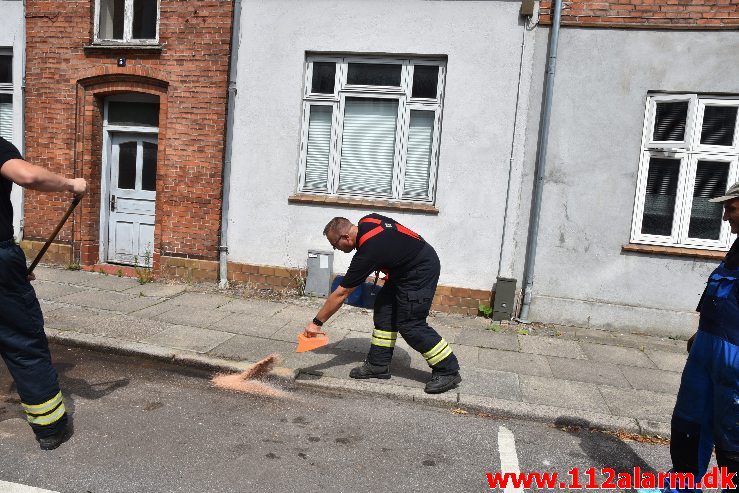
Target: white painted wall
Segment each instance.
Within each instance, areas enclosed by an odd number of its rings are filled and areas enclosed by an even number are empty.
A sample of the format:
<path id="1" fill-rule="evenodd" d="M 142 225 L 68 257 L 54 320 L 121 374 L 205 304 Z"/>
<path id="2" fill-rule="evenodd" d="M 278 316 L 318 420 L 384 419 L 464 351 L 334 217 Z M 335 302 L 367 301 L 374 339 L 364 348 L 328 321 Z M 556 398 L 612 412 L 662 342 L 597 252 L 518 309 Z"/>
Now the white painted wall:
<path id="1" fill-rule="evenodd" d="M 371 210 L 295 204 L 288 204 L 288 197 L 296 193 L 305 51 L 399 54 L 444 55 L 448 57 L 436 203 L 440 213 L 436 216 L 415 213 L 383 212 L 423 235 L 438 251 L 442 264 L 441 284 L 490 290 L 498 274 L 523 29 L 518 13 L 519 3 L 510 1 L 473 1 L 431 2 L 416 0 L 351 1 L 347 0 L 245 0 L 243 4 L 236 101 L 228 240 L 231 261 L 295 267 L 305 266 L 308 249 L 331 249 L 321 232 L 325 224 L 337 214 L 356 220 Z M 352 256 L 337 253 L 333 271 L 344 273 Z"/>
<path id="2" fill-rule="evenodd" d="M 622 252 L 621 247 L 629 243 L 646 96 L 652 90 L 739 94 L 739 71 L 727 69 L 739 65 L 739 32 L 583 29 L 563 28 L 560 36 L 548 154 L 531 315 L 533 320 L 641 331 L 651 333 L 688 335 L 693 331 L 696 320 L 695 309 L 708 275 L 719 262 L 686 258 Z M 547 30 L 541 30 L 535 63 L 544 64 Z M 529 146 L 526 182 L 531 187 L 535 147 Z M 532 108 L 540 107 L 541 80 L 534 83 L 538 91 L 531 104 Z M 529 125 L 530 138 L 535 138 L 537 123 Z"/>
<path id="3" fill-rule="evenodd" d="M 12 143 L 22 151 L 23 147 L 23 109 L 22 86 L 24 70 L 25 34 L 23 4 L 22 0 L 1 0 L 0 5 L 0 48 L 11 48 L 13 52 L 13 79 L 14 87 L 13 108 L 14 114 Z M 14 185 L 11 199 L 14 210 L 14 232 L 16 239 L 20 239 L 22 214 L 22 189 Z"/>

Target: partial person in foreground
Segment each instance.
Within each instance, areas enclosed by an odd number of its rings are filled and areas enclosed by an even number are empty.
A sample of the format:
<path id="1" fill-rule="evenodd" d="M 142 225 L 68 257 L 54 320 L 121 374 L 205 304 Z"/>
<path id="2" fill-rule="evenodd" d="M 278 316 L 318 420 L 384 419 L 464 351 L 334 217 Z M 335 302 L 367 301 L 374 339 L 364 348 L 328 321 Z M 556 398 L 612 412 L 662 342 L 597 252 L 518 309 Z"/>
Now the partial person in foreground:
<path id="1" fill-rule="evenodd" d="M 354 290 L 363 284 L 370 275 L 382 271 L 387 276 L 383 286 L 376 297 L 374 308 L 374 328 L 369 351 L 364 364 L 351 370 L 350 377 L 357 379 L 387 379 L 391 377 L 389 369 L 398 332 L 414 350 L 422 354 L 432 371 L 431 377 L 425 386 L 425 392 L 433 394 L 445 392 L 454 388 L 461 382 L 458 362 L 450 346 L 427 322 L 428 317 L 440 274 L 440 262 L 434 249 L 419 235 L 390 218 L 376 214 L 371 214 L 361 218 L 357 226 L 344 217 L 336 217 L 327 224 L 323 232 L 334 249 L 348 253 L 357 250 L 341 283 L 330 295 L 314 319 L 306 326 L 305 335 L 314 336 L 321 332 L 322 325 L 335 313 Z"/>
<path id="2" fill-rule="evenodd" d="M 702 479 L 707 470 L 714 446 L 718 466 L 726 468 L 729 473 L 737 473 L 739 469 L 739 238 L 733 244 L 724 259 L 708 278 L 708 282 L 697 309 L 700 314 L 698 330 L 688 341 L 688 358 L 683 371 L 681 383 L 672 417 L 670 451 L 672 462 L 672 472 L 692 474 L 696 482 Z M 739 181 L 730 187 L 724 196 L 714 198 L 709 201 L 723 204 L 723 220 L 729 223 L 732 235 L 739 233 Z M 644 491 L 683 492 L 698 490 L 672 488 L 666 481 L 661 490 L 639 490 Z M 739 482 L 735 474 L 734 483 Z"/>
<path id="3" fill-rule="evenodd" d="M 47 451 L 56 448 L 70 436 L 68 418 L 58 382 L 57 372 L 52 365 L 41 309 L 35 292 L 30 283 L 35 277 L 26 275 L 26 257 L 13 238 L 13 211 L 10 196 L 13 183 L 25 188 L 46 192 L 68 192 L 81 197 L 87 192 L 87 183 L 83 178 L 69 179 L 24 161 L 16 147 L 0 136 L 0 308 L 0 353 L 14 380 L 23 410 L 41 448 Z"/>

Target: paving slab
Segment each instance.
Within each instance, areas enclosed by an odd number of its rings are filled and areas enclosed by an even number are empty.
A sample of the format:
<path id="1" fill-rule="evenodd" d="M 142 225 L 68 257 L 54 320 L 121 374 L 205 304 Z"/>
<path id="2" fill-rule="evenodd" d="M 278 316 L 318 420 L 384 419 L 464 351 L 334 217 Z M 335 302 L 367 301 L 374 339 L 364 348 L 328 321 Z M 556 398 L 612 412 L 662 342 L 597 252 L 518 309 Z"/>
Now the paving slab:
<path id="1" fill-rule="evenodd" d="M 599 392 L 597 385 L 589 383 L 566 381 L 553 378 L 524 375 L 519 375 L 519 379 L 522 397 L 525 402 L 555 406 L 606 413 L 610 411 L 604 399 Z"/>
<path id="2" fill-rule="evenodd" d="M 547 356 L 553 356 L 561 358 L 586 359 L 585 355 L 577 342 L 549 337 L 526 335 L 518 335 L 520 348 L 522 352 Z"/>
<path id="3" fill-rule="evenodd" d="M 153 317 L 157 320 L 174 324 L 206 328 L 210 327 L 222 319 L 228 316 L 227 312 L 214 309 L 207 309 L 189 306 L 181 306 L 176 309 L 170 310 Z"/>
<path id="4" fill-rule="evenodd" d="M 173 284 L 158 282 L 152 282 L 154 283 L 138 284 L 122 292 L 127 294 L 161 298 L 170 298 L 178 295 L 186 291 L 187 287 L 181 284 Z"/>
<path id="5" fill-rule="evenodd" d="M 47 300 L 39 299 L 39 302 L 43 312 L 44 316 L 48 313 L 64 307 L 69 307 L 70 305 L 65 304 Z"/>
<path id="6" fill-rule="evenodd" d="M 518 375 L 514 373 L 491 370 L 479 369 L 471 367 L 467 367 L 462 369 L 461 373 L 463 380 L 458 389 L 460 393 L 493 397 L 513 401 L 522 401 Z"/>
<path id="7" fill-rule="evenodd" d="M 84 287 L 72 286 L 67 284 L 45 281 L 34 281 L 33 286 L 38 298 L 42 300 L 54 300 L 72 294 L 83 292 L 94 292 L 90 288 Z"/>
<path id="8" fill-rule="evenodd" d="M 681 378 L 681 374 L 676 372 L 632 367 L 622 367 L 621 370 L 632 387 L 639 390 L 648 390 L 656 392 L 671 394 L 677 394 L 680 384 Z"/>
<path id="9" fill-rule="evenodd" d="M 113 291 L 120 292 L 131 288 L 138 285 L 138 280 L 136 279 L 111 275 L 78 271 L 65 271 L 61 270 L 54 273 L 42 274 L 40 278 L 44 280 L 51 280 L 59 282 L 92 288 L 99 290 Z M 38 274 L 35 270 L 38 279 Z"/>
<path id="10" fill-rule="evenodd" d="M 597 362 L 564 358 L 548 357 L 548 361 L 554 377 L 559 379 L 609 385 L 624 388 L 630 388 L 629 382 L 621 372 L 618 366 L 606 363 Z"/>
<path id="11" fill-rule="evenodd" d="M 632 366 L 648 368 L 657 368 L 654 362 L 642 351 L 638 349 L 587 343 L 580 343 L 583 351 L 591 361 L 597 361 L 625 366 Z"/>
<path id="12" fill-rule="evenodd" d="M 294 323 L 297 322 L 303 327 L 314 318 L 318 310 L 315 306 L 307 305 L 309 306 L 292 304 L 286 304 L 280 311 L 273 316 L 273 317 L 277 319 L 289 321 Z"/>
<path id="13" fill-rule="evenodd" d="M 263 317 L 259 314 L 253 315 L 249 313 L 232 313 L 226 312 L 226 316 L 215 322 L 211 325 L 211 328 L 237 334 L 258 336 L 263 337 L 269 337 L 288 323 L 283 320 L 278 320 L 271 318 Z"/>
<path id="14" fill-rule="evenodd" d="M 478 363 L 478 367 L 483 368 L 528 375 L 545 376 L 551 377 L 552 373 L 548 361 L 544 356 L 510 351 L 504 351 L 493 349 L 482 348 L 479 350 Z"/>
<path id="15" fill-rule="evenodd" d="M 233 298 L 218 294 L 191 292 L 185 292 L 165 302 L 170 305 L 187 307 L 208 310 L 217 308 L 225 305 L 233 301 Z"/>
<path id="16" fill-rule="evenodd" d="M 234 298 L 228 303 L 218 307 L 218 310 L 224 310 L 230 313 L 235 313 L 246 314 L 261 318 L 267 318 L 274 315 L 284 308 L 285 304 L 261 299 L 246 299 Z"/>
<path id="17" fill-rule="evenodd" d="M 133 296 L 112 291 L 102 291 L 100 290 L 93 293 L 86 292 L 80 292 L 57 298 L 56 301 L 93 308 L 128 313 L 142 309 L 158 303 L 162 300 L 158 298 L 143 297 Z"/>
<path id="18" fill-rule="evenodd" d="M 632 417 L 663 422 L 669 422 L 676 399 L 676 394 L 667 394 L 654 392 L 646 390 L 634 390 L 618 389 L 613 387 L 599 386 L 600 390 L 612 413 L 616 415 Z"/>
<path id="19" fill-rule="evenodd" d="M 467 367 L 477 367 L 479 362 L 480 347 L 468 346 L 456 344 L 452 346 L 453 352 L 457 358 L 460 366 Z"/>
<path id="20" fill-rule="evenodd" d="M 117 313 L 98 310 L 74 306 L 65 306 L 44 315 L 45 325 L 56 329 L 71 330 L 79 332 L 93 333 L 95 331 L 87 330 L 88 328 L 97 326 L 102 324 L 118 315 Z"/>
<path id="21" fill-rule="evenodd" d="M 334 328 L 342 329 L 355 332 L 370 333 L 374 327 L 373 315 L 372 311 L 348 310 L 344 310 L 342 309 L 329 320 L 326 324 L 327 329 L 331 330 Z"/>
<path id="22" fill-rule="evenodd" d="M 468 329 L 462 329 L 456 338 L 455 343 L 464 345 L 512 351 L 519 351 L 519 346 L 518 338 L 516 334 L 494 332 L 490 330 Z"/>
<path id="23" fill-rule="evenodd" d="M 157 316 L 170 311 L 179 309 L 180 307 L 176 305 L 169 304 L 165 301 L 143 308 L 139 310 L 132 311 L 128 313 L 129 315 L 145 319 L 149 318 L 153 318 Z"/>
<path id="24" fill-rule="evenodd" d="M 188 350 L 200 353 L 205 353 L 224 343 L 235 336 L 231 334 L 224 332 L 192 327 L 173 325 L 153 336 L 146 338 L 142 342 L 171 348 Z"/>
<path id="25" fill-rule="evenodd" d="M 226 359 L 251 361 L 255 362 L 263 358 L 272 353 L 278 353 L 282 357 L 282 366 L 289 366 L 286 362 L 286 357 L 294 353 L 297 346 L 297 342 L 291 343 L 273 340 L 254 336 L 242 335 L 233 335 L 227 342 L 219 345 L 208 352 L 210 355 Z"/>
<path id="26" fill-rule="evenodd" d="M 140 342 L 158 334 L 172 327 L 173 325 L 152 320 L 144 320 L 126 315 L 118 315 L 100 321 L 82 330 L 83 332 L 101 336 Z"/>
<path id="27" fill-rule="evenodd" d="M 645 352 L 647 355 L 655 364 L 660 370 L 682 373 L 688 355 L 687 351 L 677 352 L 671 352 L 656 350 L 646 350 Z"/>

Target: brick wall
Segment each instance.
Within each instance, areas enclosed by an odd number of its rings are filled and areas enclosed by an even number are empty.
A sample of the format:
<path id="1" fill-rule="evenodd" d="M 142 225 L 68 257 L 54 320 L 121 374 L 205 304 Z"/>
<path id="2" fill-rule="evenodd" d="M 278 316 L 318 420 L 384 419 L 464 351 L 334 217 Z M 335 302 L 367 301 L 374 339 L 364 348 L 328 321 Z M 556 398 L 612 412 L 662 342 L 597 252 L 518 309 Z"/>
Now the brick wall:
<path id="1" fill-rule="evenodd" d="M 94 0 L 27 0 L 26 5 L 26 160 L 69 177 L 85 177 L 90 183 L 90 194 L 80 205 L 59 236 L 59 241 L 74 246 L 74 257 L 89 266 L 99 258 L 100 216 L 102 168 L 102 102 L 106 96 L 127 92 L 139 92 L 160 97 L 160 117 L 154 264 L 157 270 L 160 256 L 216 260 L 219 241 L 223 158 L 232 14 L 232 2 L 228 0 L 161 0 L 160 23 L 160 50 L 89 48 L 92 42 Z M 25 200 L 25 236 L 31 240 L 45 239 L 65 210 L 70 198 L 63 194 L 45 194 L 29 191 Z M 126 67 L 116 67 L 119 56 L 127 57 Z"/>
<path id="2" fill-rule="evenodd" d="M 739 0 L 618 0 L 604 1 L 570 0 L 563 2 L 561 24 L 567 26 L 600 27 L 623 27 L 683 29 L 737 29 L 739 25 Z M 541 24 L 551 24 L 551 11 L 553 3 L 551 0 L 543 0 L 540 5 Z"/>

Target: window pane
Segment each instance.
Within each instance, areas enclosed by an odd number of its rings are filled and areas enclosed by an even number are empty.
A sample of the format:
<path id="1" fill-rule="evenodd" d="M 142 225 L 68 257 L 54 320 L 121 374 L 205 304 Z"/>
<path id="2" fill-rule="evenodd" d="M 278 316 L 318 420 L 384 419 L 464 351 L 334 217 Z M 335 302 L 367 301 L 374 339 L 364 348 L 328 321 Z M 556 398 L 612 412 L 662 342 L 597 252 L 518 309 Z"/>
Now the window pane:
<path id="1" fill-rule="evenodd" d="M 398 100 L 359 98 L 347 98 L 345 108 L 342 149 L 341 156 L 339 192 L 358 193 L 369 193 L 386 196 L 392 196 L 392 187 L 395 145 L 396 124 L 398 108 Z"/>
<path id="2" fill-rule="evenodd" d="M 157 151 L 158 147 L 156 143 L 143 142 L 142 171 L 142 190 L 152 191 L 156 191 L 157 158 Z"/>
<path id="3" fill-rule="evenodd" d="M 695 186 L 688 235 L 691 238 L 718 240 L 720 236 L 722 217 L 722 204 L 708 202 L 709 199 L 723 195 L 727 184 L 729 169 L 729 164 L 725 162 L 714 162 L 701 160 L 697 163 Z"/>
<path id="4" fill-rule="evenodd" d="M 683 141 L 684 137 L 688 108 L 688 101 L 682 101 L 678 102 L 657 102 L 656 109 L 655 122 L 653 136 L 653 141 Z"/>
<path id="5" fill-rule="evenodd" d="M 737 116 L 737 107 L 725 106 L 706 106 L 704 112 L 701 137 L 701 144 L 724 146 L 732 146 Z"/>
<path id="6" fill-rule="evenodd" d="M 156 20 L 157 16 L 156 5 L 156 0 L 134 0 L 133 5 L 132 39 L 156 39 Z"/>
<path id="7" fill-rule="evenodd" d="M 332 106 L 318 105 L 310 106 L 310 118 L 309 123 L 305 177 L 303 189 L 311 191 L 327 191 L 327 180 L 331 138 Z"/>
<path id="8" fill-rule="evenodd" d="M 108 123 L 119 125 L 146 126 L 157 127 L 159 119 L 159 105 L 155 103 L 127 102 L 116 102 L 110 101 L 108 109 Z"/>
<path id="9" fill-rule="evenodd" d="M 401 76 L 401 64 L 377 64 L 355 63 L 348 63 L 347 84 L 360 85 L 400 86 Z"/>
<path id="10" fill-rule="evenodd" d="M 408 143 L 404 184 L 404 197 L 415 198 L 428 198 L 429 183 L 434 122 L 435 115 L 433 111 L 411 111 L 409 127 Z"/>
<path id="11" fill-rule="evenodd" d="M 99 35 L 99 39 L 108 39 L 123 40 L 124 12 L 125 0 L 100 0 Z"/>
<path id="12" fill-rule="evenodd" d="M 680 159 L 656 158 L 650 158 L 641 234 L 671 236 L 680 164 Z"/>
<path id="13" fill-rule="evenodd" d="M 12 55 L 0 55 L 0 83 L 12 83 Z"/>
<path id="14" fill-rule="evenodd" d="M 135 189 L 136 175 L 136 164 L 137 142 L 133 141 L 134 142 L 126 142 L 119 145 L 118 165 L 119 169 L 118 184 L 118 189 Z"/>
<path id="15" fill-rule="evenodd" d="M 415 65 L 414 68 L 412 93 L 412 97 L 425 98 L 437 98 L 437 91 L 439 68 L 438 66 L 433 66 Z"/>
<path id="16" fill-rule="evenodd" d="M 312 85 L 311 92 L 313 93 L 334 94 L 334 89 L 336 66 L 335 62 L 313 62 Z"/>

